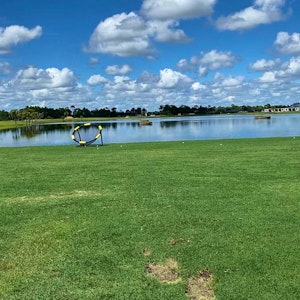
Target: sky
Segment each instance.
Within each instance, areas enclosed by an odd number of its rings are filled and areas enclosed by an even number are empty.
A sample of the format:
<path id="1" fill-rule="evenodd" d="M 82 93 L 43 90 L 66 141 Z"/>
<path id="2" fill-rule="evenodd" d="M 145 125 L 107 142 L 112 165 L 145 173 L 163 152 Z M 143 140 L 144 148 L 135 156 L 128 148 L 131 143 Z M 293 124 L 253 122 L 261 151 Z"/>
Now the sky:
<path id="1" fill-rule="evenodd" d="M 159 110 L 160 105 L 215 106 L 248 105 L 289 105 L 300 101 L 300 0 L 294 0 L 84 0 L 25 0 L 0 0 L 0 110 L 20 109 L 29 106 L 56 108 L 73 106 L 87 109 L 115 108 L 119 111 L 139 107 L 152 111 Z"/>

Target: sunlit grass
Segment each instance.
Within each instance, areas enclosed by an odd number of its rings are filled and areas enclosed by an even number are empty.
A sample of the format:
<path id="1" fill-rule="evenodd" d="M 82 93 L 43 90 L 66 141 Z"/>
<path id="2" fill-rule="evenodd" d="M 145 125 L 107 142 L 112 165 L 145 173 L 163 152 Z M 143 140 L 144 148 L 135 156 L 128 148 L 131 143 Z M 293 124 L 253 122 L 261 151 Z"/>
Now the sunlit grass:
<path id="1" fill-rule="evenodd" d="M 299 244 L 299 204 L 300 188 L 299 154 L 300 138 L 267 139 L 130 144 L 119 144 L 82 148 L 73 146 L 47 147 L 0 148 L 1 178 L 0 193 L 0 299 L 188 299 L 185 293 L 187 280 L 201 270 L 209 269 L 214 278 L 213 288 L 217 299 L 297 299 L 300 291 Z M 175 259 L 178 264 L 181 280 L 175 284 L 161 283 L 146 274 L 145 270 L 150 263 L 163 263 L 169 258 Z M 148 255 L 142 254 L 146 248 Z"/>
<path id="2" fill-rule="evenodd" d="M 4 121 L 0 121 L 0 130 L 8 129 L 12 129 L 26 126 L 30 125 L 34 125 L 47 124 L 62 122 L 60 123 L 67 122 L 88 122 L 99 121 L 99 122 L 103 121 L 121 119 L 125 119 L 123 118 L 102 118 L 96 117 L 98 118 L 70 118 L 50 119 L 39 119 L 30 121 L 30 123 L 26 123 L 26 121 L 22 120 L 15 121 L 11 120 Z M 140 119 L 140 117 L 130 117 L 130 119 Z"/>

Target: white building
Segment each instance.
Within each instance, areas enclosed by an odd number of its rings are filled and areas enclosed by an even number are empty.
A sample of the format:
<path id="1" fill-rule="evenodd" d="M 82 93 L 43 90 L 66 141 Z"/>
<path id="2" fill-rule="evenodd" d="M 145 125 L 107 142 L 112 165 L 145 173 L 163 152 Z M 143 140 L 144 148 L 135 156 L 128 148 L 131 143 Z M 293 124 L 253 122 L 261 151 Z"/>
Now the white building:
<path id="1" fill-rule="evenodd" d="M 272 112 L 300 112 L 300 103 L 294 103 L 293 105 L 285 107 L 282 107 L 278 108 L 280 107 L 269 108 L 265 108 L 263 111 L 267 113 Z"/>

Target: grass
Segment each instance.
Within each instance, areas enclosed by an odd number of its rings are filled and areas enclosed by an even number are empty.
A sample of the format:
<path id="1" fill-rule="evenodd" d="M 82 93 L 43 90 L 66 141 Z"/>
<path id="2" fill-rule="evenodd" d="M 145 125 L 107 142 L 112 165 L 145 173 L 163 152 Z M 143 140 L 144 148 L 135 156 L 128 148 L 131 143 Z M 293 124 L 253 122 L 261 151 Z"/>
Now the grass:
<path id="1" fill-rule="evenodd" d="M 0 130 L 10 129 L 19 128 L 17 127 L 22 127 L 26 126 L 26 122 L 24 121 L 18 121 L 16 124 L 16 122 L 12 120 L 9 120 L 5 121 L 0 121 Z"/>
<path id="2" fill-rule="evenodd" d="M 36 125 L 53 123 L 64 122 L 84 122 L 103 121 L 114 120 L 123 119 L 125 118 L 117 118 L 111 117 L 113 118 L 104 117 L 100 117 L 102 118 L 96 117 L 98 118 L 73 118 L 69 120 L 65 119 L 66 118 L 50 119 L 38 119 L 33 121 L 29 124 L 38 124 Z M 27 126 L 26 121 L 22 120 L 20 122 L 20 120 L 16 122 L 12 120 L 8 120 L 4 121 L 0 121 L 0 130 L 2 130 L 18 128 Z M 142 117 L 130 117 L 130 119 L 139 119 Z"/>
<path id="3" fill-rule="evenodd" d="M 116 144 L 83 148 L 70 146 L 48 147 L 0 148 L 1 177 L 0 188 L 0 299 L 187 299 L 186 286 L 188 279 L 203 270 L 208 269 L 214 277 L 213 288 L 216 299 L 298 299 L 300 293 L 299 238 L 300 219 L 299 208 L 300 189 L 299 182 L 299 165 L 300 139 L 285 138 L 257 139 L 130 144 Z M 178 270 L 181 280 L 173 284 L 162 283 L 146 274 L 147 265 L 154 263 L 162 263 L 171 258 L 178 263 Z M 147 248 L 147 255 L 142 254 Z"/>

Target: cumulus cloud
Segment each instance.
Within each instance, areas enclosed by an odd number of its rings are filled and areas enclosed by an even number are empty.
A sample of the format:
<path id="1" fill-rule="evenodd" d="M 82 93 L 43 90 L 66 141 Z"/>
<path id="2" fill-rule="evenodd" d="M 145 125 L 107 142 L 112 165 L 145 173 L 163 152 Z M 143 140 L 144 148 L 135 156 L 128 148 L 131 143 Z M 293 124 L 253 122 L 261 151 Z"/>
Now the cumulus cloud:
<path id="1" fill-rule="evenodd" d="M 177 69 L 184 71 L 188 70 L 189 71 L 197 71 L 199 76 L 206 76 L 210 71 L 225 68 L 232 68 L 234 63 L 240 59 L 233 54 L 229 51 L 227 52 L 212 50 L 208 52 L 202 52 L 201 57 L 197 57 L 193 56 L 190 60 L 185 59 L 181 59 L 177 64 Z"/>
<path id="2" fill-rule="evenodd" d="M 130 77 L 126 76 L 114 76 L 114 77 L 113 81 L 109 81 L 105 86 L 106 91 L 110 94 L 116 93 L 120 94 L 120 92 L 124 93 L 133 92 L 137 89 L 136 81 L 135 80 L 131 80 Z"/>
<path id="3" fill-rule="evenodd" d="M 149 29 L 148 31 L 155 41 L 162 42 L 187 42 L 191 40 L 186 36 L 186 35 L 183 30 L 175 28 L 180 25 L 179 24 L 178 22 L 171 20 L 161 21 L 163 20 L 151 20 L 153 21 L 148 21 L 147 24 Z"/>
<path id="4" fill-rule="evenodd" d="M 94 86 L 103 84 L 107 82 L 108 82 L 108 80 L 102 76 L 98 74 L 96 75 L 92 75 L 87 81 L 87 82 L 90 86 Z"/>
<path id="5" fill-rule="evenodd" d="M 230 31 L 239 30 L 247 30 L 255 27 L 262 24 L 269 24 L 277 21 L 284 20 L 285 16 L 283 9 L 285 5 L 285 0 L 256 0 L 253 5 L 231 15 L 225 17 L 223 16 L 219 18 L 216 22 L 216 27 L 220 30 L 232 30 Z"/>
<path id="6" fill-rule="evenodd" d="M 123 13 L 114 15 L 99 23 L 90 38 L 88 46 L 84 49 L 89 52 L 110 54 L 123 57 L 138 56 L 151 56 L 155 51 L 153 45 L 153 41 L 164 42 L 185 42 L 189 40 L 183 31 L 177 28 L 178 22 L 170 20 L 149 20 L 147 21 L 140 16 L 133 12 L 127 13 L 129 14 Z"/>
<path id="7" fill-rule="evenodd" d="M 138 56 L 146 56 L 150 57 L 155 53 L 154 42 L 172 42 L 181 43 L 191 41 L 182 29 L 179 28 L 179 20 L 205 16 L 211 14 L 216 0 L 163 0 L 159 1 L 145 0 L 142 5 L 141 10 L 141 15 L 134 12 L 117 14 L 106 19 L 98 24 L 91 36 L 88 45 L 84 50 L 88 52 L 110 54 L 123 57 Z"/>
<path id="8" fill-rule="evenodd" d="M 187 59 L 181 59 L 177 64 L 177 68 L 178 68 L 182 70 L 188 70 L 189 68 L 189 63 Z"/>
<path id="9" fill-rule="evenodd" d="M 195 91 L 206 90 L 207 88 L 206 86 L 198 82 L 194 82 L 191 87 L 192 90 Z"/>
<path id="10" fill-rule="evenodd" d="M 10 73 L 12 68 L 10 64 L 7 62 L 0 62 L 0 72 L 2 72 L 4 74 L 8 74 Z"/>
<path id="11" fill-rule="evenodd" d="M 160 79 L 157 85 L 160 88 L 164 88 L 168 89 L 169 88 L 173 88 L 179 85 L 184 85 L 188 83 L 191 83 L 192 80 L 187 76 L 179 72 L 171 70 L 172 69 L 165 69 L 160 71 Z"/>
<path id="12" fill-rule="evenodd" d="M 256 62 L 252 63 L 249 65 L 249 69 L 250 69 L 254 71 L 261 71 L 266 72 L 264 71 L 272 70 L 277 67 L 280 63 L 280 59 L 272 60 L 260 59 L 262 60 L 257 60 Z"/>
<path id="13" fill-rule="evenodd" d="M 86 50 L 91 52 L 100 53 L 108 53 L 124 57 L 139 55 L 149 55 L 152 51 L 151 46 L 147 32 L 147 25 L 143 18 L 132 12 L 128 14 L 124 13 L 114 15 L 99 23 L 90 38 L 88 47 Z"/>
<path id="14" fill-rule="evenodd" d="M 276 73 L 272 71 L 267 71 L 269 72 L 265 72 L 259 79 L 260 82 L 265 83 L 272 83 L 276 81 Z"/>
<path id="15" fill-rule="evenodd" d="M 277 35 L 276 40 L 274 43 L 274 45 L 279 52 L 290 55 L 299 55 L 300 53 L 300 33 L 294 33 L 290 35 L 289 33 L 285 32 L 279 32 Z"/>
<path id="16" fill-rule="evenodd" d="M 87 89 L 77 82 L 76 78 L 71 70 L 67 68 L 60 69 L 52 68 L 42 69 L 33 67 L 29 67 L 25 69 L 19 70 L 12 79 L 0 85 L 0 104 L 7 103 L 9 100 L 9 106 L 13 108 L 22 107 L 26 105 L 38 105 L 41 103 L 45 103 L 53 107 L 51 103 L 55 103 L 56 105 L 68 106 L 72 102 L 77 103 L 83 99 L 90 99 L 90 93 Z"/>
<path id="17" fill-rule="evenodd" d="M 243 84 L 244 78 L 243 76 L 238 76 L 236 77 L 230 77 L 226 78 L 221 81 L 220 86 L 225 87 L 234 87 L 241 86 L 242 82 Z"/>
<path id="18" fill-rule="evenodd" d="M 29 29 L 23 26 L 16 25 L 12 25 L 5 28 L 0 27 L 0 54 L 3 54 L 8 53 L 11 51 L 11 47 L 21 43 L 24 43 L 37 38 L 41 36 L 42 34 L 42 30 L 41 26 L 37 26 L 32 29 Z"/>
<path id="19" fill-rule="evenodd" d="M 276 81 L 283 83 L 284 81 L 286 82 L 290 82 L 294 80 L 296 80 L 300 78 L 300 57 L 292 57 L 291 59 L 281 64 L 280 67 L 275 70 L 271 71 L 264 72 L 263 74 L 259 79 L 260 82 L 269 83 L 278 82 Z"/>
<path id="20" fill-rule="evenodd" d="M 105 71 L 107 75 L 125 75 L 131 72 L 132 70 L 130 66 L 126 64 L 127 65 L 120 66 L 116 65 L 108 66 Z"/>
<path id="21" fill-rule="evenodd" d="M 202 54 L 202 56 L 199 61 L 201 65 L 204 65 L 209 68 L 207 69 L 214 70 L 222 68 L 230 68 L 234 65 L 232 64 L 238 59 L 230 52 L 219 52 L 215 50 L 212 50 L 212 51 L 205 53 Z"/>
<path id="22" fill-rule="evenodd" d="M 213 8 L 217 0 L 159 0 L 161 1 L 153 0 L 144 0 L 141 9 L 141 13 L 149 19 L 164 20 L 176 20 L 183 19 L 196 18 L 209 15 L 213 12 Z"/>
<path id="23" fill-rule="evenodd" d="M 60 70 L 56 68 L 41 69 L 33 67 L 28 67 L 27 69 L 23 69 L 18 71 L 14 79 L 10 81 L 10 85 L 21 90 L 41 90 L 46 88 L 50 89 L 65 88 L 72 88 L 77 85 L 76 79 L 72 71 L 67 68 L 64 68 Z"/>
<path id="24" fill-rule="evenodd" d="M 136 80 L 128 76 L 115 75 L 113 79 L 109 80 L 98 74 L 91 76 L 87 81 L 87 86 L 79 85 L 72 71 L 68 69 L 42 69 L 31 67 L 19 71 L 12 80 L 5 82 L 0 82 L 0 103 L 4 108 L 8 101 L 11 108 L 22 107 L 26 105 L 44 105 L 53 107 L 54 102 L 56 107 L 62 107 L 74 104 L 78 107 L 102 108 L 106 106 L 121 109 L 127 109 L 131 107 L 147 107 L 155 110 L 161 104 L 173 104 L 179 106 L 183 104 L 190 105 L 227 105 L 227 101 L 237 101 L 236 104 L 262 104 L 269 103 L 275 92 L 284 100 L 284 95 L 289 93 L 298 94 L 300 90 L 297 80 L 300 76 L 300 59 L 294 58 L 286 62 L 278 65 L 277 70 L 265 72 L 259 80 L 246 81 L 242 76 L 227 76 L 217 73 L 211 81 L 199 82 L 194 80 L 180 72 L 169 69 L 163 69 L 157 74 L 143 72 Z M 94 89 L 90 88 L 101 84 L 101 89 L 97 90 L 96 95 Z"/>
<path id="25" fill-rule="evenodd" d="M 77 84 L 77 82 L 73 72 L 69 69 L 68 68 L 64 68 L 60 70 L 56 68 L 50 68 L 46 69 L 46 71 L 47 75 L 50 77 L 51 83 L 51 87 L 57 88 L 64 87 L 72 87 Z"/>
<path id="26" fill-rule="evenodd" d="M 300 57 L 292 57 L 289 61 L 284 64 L 283 63 L 282 69 L 277 72 L 277 75 L 279 78 L 298 79 L 300 78 Z"/>

